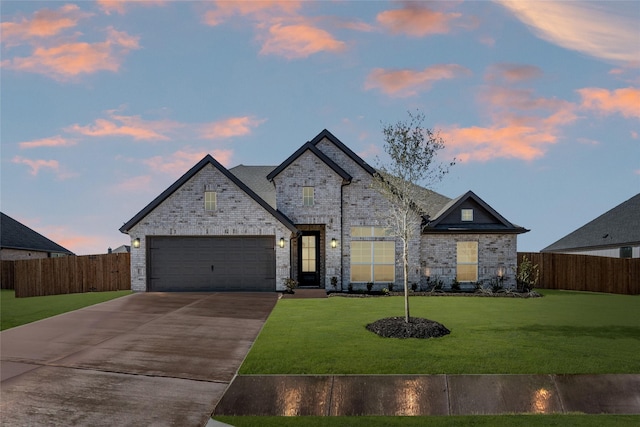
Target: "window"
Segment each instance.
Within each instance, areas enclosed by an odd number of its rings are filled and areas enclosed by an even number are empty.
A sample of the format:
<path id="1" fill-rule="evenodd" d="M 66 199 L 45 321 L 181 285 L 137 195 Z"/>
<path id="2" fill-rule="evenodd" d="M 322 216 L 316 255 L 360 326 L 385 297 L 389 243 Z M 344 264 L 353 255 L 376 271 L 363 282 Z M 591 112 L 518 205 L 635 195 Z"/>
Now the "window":
<path id="1" fill-rule="evenodd" d="M 465 222 L 472 221 L 473 221 L 473 209 L 462 209 L 461 212 L 461 220 Z"/>
<path id="2" fill-rule="evenodd" d="M 303 206 L 313 206 L 314 204 L 314 187 L 303 187 Z"/>
<path id="3" fill-rule="evenodd" d="M 210 191 L 206 191 L 205 194 L 205 210 L 208 211 L 215 211 L 217 207 L 217 196 L 216 192 Z"/>
<path id="4" fill-rule="evenodd" d="M 316 235 L 306 235 L 302 237 L 302 272 L 316 272 Z"/>
<path id="5" fill-rule="evenodd" d="M 478 278 L 478 242 L 472 241 L 466 242 L 457 242 L 457 264 L 456 279 L 460 282 L 477 282 Z"/>
<path id="6" fill-rule="evenodd" d="M 395 240 L 384 240 L 385 237 L 389 238 L 389 230 L 383 227 L 365 226 L 359 226 L 351 228 L 351 282 L 395 282 Z"/>
<path id="7" fill-rule="evenodd" d="M 375 227 L 368 226 L 364 227 L 351 227 L 351 237 L 355 238 L 362 237 L 364 238 L 369 237 L 385 237 L 389 236 L 389 230 L 385 228 L 381 227 Z"/>
<path id="8" fill-rule="evenodd" d="M 633 247 L 620 247 L 620 258 L 632 258 L 633 253 L 632 248 Z"/>

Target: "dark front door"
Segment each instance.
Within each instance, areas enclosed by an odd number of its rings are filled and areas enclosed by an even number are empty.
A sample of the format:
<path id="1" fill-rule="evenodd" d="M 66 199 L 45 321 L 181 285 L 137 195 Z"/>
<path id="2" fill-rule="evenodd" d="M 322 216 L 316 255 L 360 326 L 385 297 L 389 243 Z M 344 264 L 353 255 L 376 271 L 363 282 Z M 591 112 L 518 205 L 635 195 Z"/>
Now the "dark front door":
<path id="1" fill-rule="evenodd" d="M 299 248 L 299 270 L 298 274 L 299 280 L 299 286 L 320 286 L 319 278 L 320 244 L 320 236 L 319 232 L 303 232 L 298 246 Z"/>

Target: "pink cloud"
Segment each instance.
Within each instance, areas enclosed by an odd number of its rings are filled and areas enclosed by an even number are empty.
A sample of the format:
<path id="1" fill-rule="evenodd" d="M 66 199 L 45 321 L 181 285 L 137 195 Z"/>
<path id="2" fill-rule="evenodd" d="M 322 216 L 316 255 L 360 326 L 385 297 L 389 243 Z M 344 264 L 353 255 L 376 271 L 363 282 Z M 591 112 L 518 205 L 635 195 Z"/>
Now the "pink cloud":
<path id="1" fill-rule="evenodd" d="M 111 110 L 107 112 L 110 120 L 104 119 L 96 119 L 92 125 L 80 126 L 79 124 L 75 124 L 65 129 L 67 131 L 93 137 L 122 136 L 126 136 L 131 137 L 135 140 L 160 141 L 164 141 L 172 139 L 167 135 L 172 131 L 184 125 L 169 120 L 153 121 L 147 121 L 140 118 L 140 116 L 128 116 L 116 114 L 116 110 Z"/>
<path id="2" fill-rule="evenodd" d="M 395 97 L 408 97 L 415 96 L 419 93 L 430 89 L 433 84 L 438 81 L 470 75 L 471 71 L 466 68 L 456 64 L 442 64 L 425 68 L 424 70 L 418 71 L 409 69 L 395 70 L 387 70 L 379 68 L 374 69 L 367 77 L 364 86 L 365 90 L 378 89 L 387 95 Z"/>
<path id="3" fill-rule="evenodd" d="M 304 23 L 289 25 L 275 24 L 269 28 L 268 32 L 264 37 L 264 43 L 260 52 L 263 55 L 271 54 L 281 56 L 290 59 L 304 58 L 323 51 L 334 52 L 342 52 L 346 47 L 345 43 L 334 38 L 331 34 L 326 31 Z"/>
<path id="4" fill-rule="evenodd" d="M 93 14 L 81 12 L 77 5 L 67 4 L 56 10 L 42 9 L 33 13 L 32 19 L 22 19 L 0 23 L 0 30 L 2 34 L 2 42 L 9 45 L 13 45 L 20 42 L 36 38 L 45 38 L 55 36 L 66 29 L 75 27 L 80 19 L 89 17 Z"/>
<path id="5" fill-rule="evenodd" d="M 558 142 L 561 126 L 574 122 L 577 118 L 574 104 L 561 100 L 536 97 L 532 90 L 512 89 L 505 87 L 488 87 L 480 94 L 478 102 L 490 117 L 491 124 L 485 127 L 477 126 L 462 128 L 455 126 L 445 127 L 441 133 L 446 142 L 447 149 L 462 161 L 486 161 L 498 158 L 520 159 L 530 161 L 544 156 L 548 147 Z"/>
<path id="6" fill-rule="evenodd" d="M 33 176 L 37 176 L 41 170 L 49 170 L 54 173 L 59 180 L 65 180 L 77 176 L 77 174 L 71 173 L 62 168 L 57 160 L 31 159 L 25 158 L 21 156 L 16 156 L 12 159 L 12 163 L 27 165 L 30 169 L 29 173 Z"/>
<path id="7" fill-rule="evenodd" d="M 390 10 L 379 13 L 376 19 L 379 23 L 393 34 L 403 34 L 414 37 L 422 37 L 433 34 L 445 34 L 450 32 L 452 22 L 462 15 L 458 13 L 448 13 L 438 12 L 426 7 L 423 3 L 417 2 L 405 2 L 402 9 Z"/>
<path id="8" fill-rule="evenodd" d="M 57 135 L 52 137 L 29 141 L 20 142 L 18 146 L 22 149 L 26 149 L 42 147 L 57 147 L 72 146 L 77 144 L 77 140 L 73 139 L 65 138 L 59 135 Z"/>
<path id="9" fill-rule="evenodd" d="M 112 28 L 107 28 L 107 41 L 94 43 L 78 42 L 71 42 L 59 44 L 52 47 L 37 46 L 31 56 L 2 60 L 2 66 L 9 69 L 42 74 L 60 79 L 103 71 L 118 72 L 123 58 L 130 50 L 139 49 L 138 37 L 131 36 L 124 32 L 117 31 Z"/>
<path id="10" fill-rule="evenodd" d="M 202 151 L 192 151 L 182 150 L 174 153 L 168 159 L 161 156 L 157 156 L 144 160 L 143 163 L 151 169 L 155 173 L 167 174 L 173 176 L 178 176 L 186 172 L 209 153 Z M 226 167 L 228 167 L 234 151 L 226 149 L 213 150 L 212 156 L 219 162 Z"/>
<path id="11" fill-rule="evenodd" d="M 640 118 L 640 89 L 631 87 L 627 87 L 610 91 L 606 89 L 598 88 L 585 88 L 577 90 L 582 99 L 581 104 L 581 108 L 590 110 L 594 110 L 604 115 L 609 115 L 618 113 L 627 118 Z"/>
<path id="12" fill-rule="evenodd" d="M 503 80 L 509 83 L 512 83 L 531 80 L 539 77 L 543 74 L 541 69 L 535 66 L 518 64 L 500 63 L 501 64 L 496 64 L 490 67 L 485 77 L 487 81 Z"/>
<path id="13" fill-rule="evenodd" d="M 204 139 L 224 139 L 239 136 L 244 136 L 250 134 L 254 128 L 265 122 L 265 119 L 259 119 L 248 116 L 241 117 L 234 117 L 219 121 L 207 124 L 201 126 L 200 137 Z"/>

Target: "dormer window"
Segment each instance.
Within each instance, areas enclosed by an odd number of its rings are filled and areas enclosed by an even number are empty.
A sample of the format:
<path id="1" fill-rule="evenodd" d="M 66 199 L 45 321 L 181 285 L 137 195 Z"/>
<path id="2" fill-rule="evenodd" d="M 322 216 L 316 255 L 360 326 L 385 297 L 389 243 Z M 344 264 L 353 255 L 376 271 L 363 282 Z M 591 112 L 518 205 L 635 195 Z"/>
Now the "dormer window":
<path id="1" fill-rule="evenodd" d="M 473 209 L 462 209 L 461 212 L 461 221 L 465 222 L 469 222 L 473 221 Z"/>

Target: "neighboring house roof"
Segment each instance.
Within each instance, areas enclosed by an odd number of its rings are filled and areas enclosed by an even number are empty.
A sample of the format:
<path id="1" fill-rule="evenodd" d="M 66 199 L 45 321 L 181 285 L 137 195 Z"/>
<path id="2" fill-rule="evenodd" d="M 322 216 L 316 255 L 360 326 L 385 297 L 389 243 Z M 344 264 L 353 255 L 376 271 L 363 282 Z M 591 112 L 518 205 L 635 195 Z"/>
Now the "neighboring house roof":
<path id="1" fill-rule="evenodd" d="M 267 179 L 267 175 L 274 170 L 277 166 L 252 166 L 238 165 L 228 170 L 235 175 L 238 179 L 244 183 L 259 196 L 275 209 L 277 208 L 276 203 L 276 191 L 273 182 Z"/>
<path id="2" fill-rule="evenodd" d="M 510 222 L 501 215 L 472 191 L 468 192 L 446 203 L 433 217 L 425 218 L 427 221 L 424 232 L 493 232 L 521 234 L 530 231 L 522 227 L 514 224 Z M 476 215 L 473 221 L 463 222 L 459 213 L 460 209 L 467 207 L 480 210 Z"/>
<path id="3" fill-rule="evenodd" d="M 540 252 L 549 252 L 604 248 L 627 246 L 634 246 L 640 244 L 640 193 L 639 193 L 564 237 L 545 248 Z"/>
<path id="4" fill-rule="evenodd" d="M 212 165 L 236 185 L 294 233 L 298 231 L 294 224 L 284 215 L 259 196 L 250 188 L 237 177 L 218 162 L 210 155 L 206 155 L 203 159 L 188 171 L 173 184 L 163 192 L 137 214 L 120 228 L 121 232 L 126 234 L 140 221 L 182 186 L 187 182 L 203 168 L 208 165 Z"/>
<path id="5" fill-rule="evenodd" d="M 352 177 L 325 154 L 321 151 L 313 144 L 311 142 L 307 142 L 276 168 L 272 172 L 267 175 L 267 179 L 271 181 L 272 180 L 303 154 L 307 151 L 311 151 L 315 155 L 337 174 L 346 182 L 351 182 Z"/>
<path id="6" fill-rule="evenodd" d="M 26 250 L 53 253 L 62 253 L 74 255 L 72 252 L 3 213 L 0 213 L 0 247 L 8 249 Z"/>

